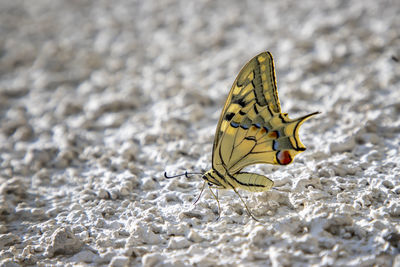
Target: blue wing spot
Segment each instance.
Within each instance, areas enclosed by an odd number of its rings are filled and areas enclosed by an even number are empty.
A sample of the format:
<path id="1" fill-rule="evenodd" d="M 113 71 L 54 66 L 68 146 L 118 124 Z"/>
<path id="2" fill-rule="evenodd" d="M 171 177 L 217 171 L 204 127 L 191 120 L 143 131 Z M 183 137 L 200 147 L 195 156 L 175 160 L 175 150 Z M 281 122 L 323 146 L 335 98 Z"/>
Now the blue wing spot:
<path id="1" fill-rule="evenodd" d="M 261 127 L 259 123 L 252 124 L 256 127 L 259 128 Z"/>
<path id="2" fill-rule="evenodd" d="M 240 125 L 241 127 L 242 128 L 247 130 L 248 128 L 249 130 L 249 126 L 245 125 Z"/>
<path id="3" fill-rule="evenodd" d="M 273 147 L 272 145 L 273 149 L 274 150 L 276 151 L 279 150 L 279 142 L 275 140 L 273 140 Z"/>
<path id="4" fill-rule="evenodd" d="M 239 126 L 239 124 L 232 121 L 231 121 L 230 125 L 235 128 L 238 128 Z"/>
<path id="5" fill-rule="evenodd" d="M 267 133 L 270 131 L 268 129 L 265 125 L 263 128 L 266 132 Z"/>

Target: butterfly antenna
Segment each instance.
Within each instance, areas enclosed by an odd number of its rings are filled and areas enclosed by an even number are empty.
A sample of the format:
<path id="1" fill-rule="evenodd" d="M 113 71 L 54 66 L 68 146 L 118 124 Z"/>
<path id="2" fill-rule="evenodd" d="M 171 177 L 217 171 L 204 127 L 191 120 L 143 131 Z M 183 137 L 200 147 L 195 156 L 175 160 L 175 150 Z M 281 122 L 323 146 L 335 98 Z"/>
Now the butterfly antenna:
<path id="1" fill-rule="evenodd" d="M 165 173 L 164 171 L 164 176 L 166 179 L 177 178 L 175 177 L 186 176 L 184 177 L 189 178 L 189 175 L 194 175 L 198 174 L 202 175 L 204 173 L 190 173 L 186 171 L 185 172 L 185 173 L 172 176 L 168 176 L 166 171 Z"/>
<path id="2" fill-rule="evenodd" d="M 165 173 L 164 171 L 164 176 L 167 180 L 168 179 L 179 177 L 184 175 L 187 173 L 183 174 L 180 174 L 172 176 L 168 176 L 166 171 Z"/>

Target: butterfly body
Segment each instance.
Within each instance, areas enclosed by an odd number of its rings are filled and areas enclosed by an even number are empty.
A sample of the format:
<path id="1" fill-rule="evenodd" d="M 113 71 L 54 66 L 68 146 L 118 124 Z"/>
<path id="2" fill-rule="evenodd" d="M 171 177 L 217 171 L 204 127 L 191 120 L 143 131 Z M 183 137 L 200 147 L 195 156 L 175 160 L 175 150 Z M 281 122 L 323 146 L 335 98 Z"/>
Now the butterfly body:
<path id="1" fill-rule="evenodd" d="M 261 175 L 253 173 L 244 172 L 236 174 L 230 174 L 226 172 L 222 174 L 215 170 L 211 169 L 203 175 L 203 179 L 218 189 L 244 189 L 249 191 L 258 192 L 267 191 L 272 187 L 273 183 L 271 180 Z"/>

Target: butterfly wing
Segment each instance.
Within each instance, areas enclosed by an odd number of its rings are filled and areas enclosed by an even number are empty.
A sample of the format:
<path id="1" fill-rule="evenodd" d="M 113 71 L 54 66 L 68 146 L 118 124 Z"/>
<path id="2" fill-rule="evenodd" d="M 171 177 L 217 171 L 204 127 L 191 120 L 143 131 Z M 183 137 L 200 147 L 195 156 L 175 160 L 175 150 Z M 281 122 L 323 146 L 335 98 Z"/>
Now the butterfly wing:
<path id="1" fill-rule="evenodd" d="M 272 56 L 269 52 L 263 52 L 250 60 L 240 71 L 231 89 L 223 109 L 217 126 L 214 142 L 214 151 L 223 133 L 226 129 L 226 124 L 222 125 L 225 117 L 229 114 L 234 114 L 239 112 L 241 108 L 249 105 L 256 100 L 264 106 L 268 103 L 272 110 L 277 113 L 280 113 L 280 104 L 277 92 L 274 64 Z"/>
<path id="2" fill-rule="evenodd" d="M 264 52 L 252 58 L 242 69 L 233 84 L 222 112 L 216 130 L 212 157 L 213 167 L 217 169 L 223 168 L 224 163 L 221 155 L 229 152 L 225 149 L 221 149 L 221 141 L 223 136 L 229 131 L 224 147 L 225 148 L 229 147 L 229 142 L 233 144 L 233 140 L 230 136 L 235 135 L 235 130 L 230 128 L 230 122 L 236 114 L 245 115 L 255 103 L 259 103 L 259 105 L 266 106 L 276 113 L 280 113 L 280 105 L 277 91 L 274 64 L 272 56 L 269 52 Z"/>
<path id="3" fill-rule="evenodd" d="M 282 115 L 277 91 L 274 64 L 272 56 L 269 52 L 264 52 L 251 59 L 241 70 L 232 87 L 218 123 L 213 149 L 213 168 L 218 171 L 237 175 L 240 170 L 251 164 L 264 163 L 285 165 L 291 163 L 295 155 L 305 150 L 305 146 L 301 142 L 298 135 L 300 125 L 307 119 L 317 113 L 313 113 L 298 119 L 292 120 L 288 118 L 287 113 Z M 245 180 L 247 175 L 239 176 Z"/>

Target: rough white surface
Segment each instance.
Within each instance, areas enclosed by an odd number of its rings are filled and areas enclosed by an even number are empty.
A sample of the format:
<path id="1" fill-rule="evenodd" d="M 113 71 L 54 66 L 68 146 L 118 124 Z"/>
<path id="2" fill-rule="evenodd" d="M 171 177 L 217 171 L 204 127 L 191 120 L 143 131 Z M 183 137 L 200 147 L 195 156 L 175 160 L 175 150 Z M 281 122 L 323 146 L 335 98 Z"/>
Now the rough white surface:
<path id="1" fill-rule="evenodd" d="M 0 2 L 0 265 L 109 266 L 388 266 L 400 263 L 400 79 L 400 4 L 396 1 L 202 1 L 89 1 L 18 0 Z M 231 191 L 220 192 L 221 218 L 217 221 L 217 205 L 207 189 L 197 205 L 192 205 L 202 186 L 200 177 L 164 179 L 163 172 L 205 171 L 211 167 L 211 149 L 218 117 L 231 85 L 241 66 L 255 54 L 270 50 L 275 57 L 282 110 L 294 118 L 314 111 L 323 112 L 303 125 L 300 135 L 308 149 L 287 166 L 255 166 L 252 170 L 265 174 L 275 181 L 275 189 L 264 193 L 242 193 L 250 209 L 263 223 L 256 222 L 247 215 L 238 197 Z"/>

